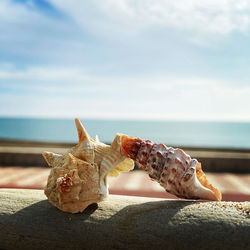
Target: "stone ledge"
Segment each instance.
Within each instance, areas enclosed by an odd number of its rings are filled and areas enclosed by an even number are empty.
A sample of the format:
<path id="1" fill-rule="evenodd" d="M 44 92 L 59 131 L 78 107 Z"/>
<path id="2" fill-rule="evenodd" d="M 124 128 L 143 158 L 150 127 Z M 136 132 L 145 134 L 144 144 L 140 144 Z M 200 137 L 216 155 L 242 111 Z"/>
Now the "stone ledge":
<path id="1" fill-rule="evenodd" d="M 70 214 L 62 212 L 51 205 L 46 199 L 42 191 L 38 190 L 0 189 L 0 249 L 7 249 L 123 249 L 250 249 L 250 232 L 250 202 L 203 202 L 179 200 L 167 200 L 151 198 L 119 196 L 112 195 L 106 200 L 97 205 L 93 204 L 80 214 Z"/>

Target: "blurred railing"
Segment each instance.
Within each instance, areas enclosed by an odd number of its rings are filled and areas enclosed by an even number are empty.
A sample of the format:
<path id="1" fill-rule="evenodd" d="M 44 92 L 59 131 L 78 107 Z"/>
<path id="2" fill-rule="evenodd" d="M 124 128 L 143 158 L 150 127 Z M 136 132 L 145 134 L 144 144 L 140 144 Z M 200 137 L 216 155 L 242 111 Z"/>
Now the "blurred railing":
<path id="1" fill-rule="evenodd" d="M 47 165 L 41 154 L 42 152 L 46 151 L 50 151 L 58 153 L 62 153 L 67 152 L 65 151 L 76 144 L 74 143 L 67 143 L 45 142 L 0 139 L 0 166 L 40 166 L 47 167 Z M 183 147 L 182 149 L 192 157 L 198 159 L 202 164 L 204 171 L 217 172 L 246 173 L 250 173 L 250 150 L 240 149 L 206 148 Z"/>

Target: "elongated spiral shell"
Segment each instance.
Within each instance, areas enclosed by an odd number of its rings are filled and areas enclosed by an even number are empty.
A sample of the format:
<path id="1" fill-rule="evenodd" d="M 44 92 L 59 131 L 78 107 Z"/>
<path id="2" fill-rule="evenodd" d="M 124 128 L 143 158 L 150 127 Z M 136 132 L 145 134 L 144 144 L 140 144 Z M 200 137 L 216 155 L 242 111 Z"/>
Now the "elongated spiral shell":
<path id="1" fill-rule="evenodd" d="M 138 138 L 134 138 L 129 136 L 123 135 L 122 138 L 122 147 L 125 154 L 126 155 L 135 161 L 139 168 L 146 171 L 151 179 L 156 181 L 168 192 L 182 198 L 197 199 L 216 200 L 221 200 L 221 193 L 209 183 L 201 168 L 201 164 L 195 159 L 193 159 L 181 149 L 175 149 L 171 147 L 167 147 L 163 144 L 156 144 L 149 140 L 142 140 Z"/>

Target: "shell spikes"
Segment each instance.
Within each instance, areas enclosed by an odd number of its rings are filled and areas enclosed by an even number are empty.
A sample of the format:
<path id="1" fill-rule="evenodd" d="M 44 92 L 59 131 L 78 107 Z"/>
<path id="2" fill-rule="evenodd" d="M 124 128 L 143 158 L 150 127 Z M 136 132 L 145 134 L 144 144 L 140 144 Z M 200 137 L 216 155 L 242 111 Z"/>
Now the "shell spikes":
<path id="1" fill-rule="evenodd" d="M 91 139 L 87 132 L 78 118 L 75 118 L 75 124 L 77 129 L 79 141 L 78 145 L 79 144 L 85 140 L 91 140 Z"/>
<path id="2" fill-rule="evenodd" d="M 148 173 L 150 178 L 156 181 L 168 192 L 182 198 L 213 200 L 217 201 L 221 200 L 221 195 L 220 191 L 209 184 L 207 179 L 201 168 L 201 164 L 195 159 L 193 159 L 182 150 L 168 147 L 162 144 L 156 144 L 149 140 L 142 140 L 138 138 L 134 138 L 129 136 L 123 135 L 122 138 L 122 147 L 125 154 L 132 159 L 135 160 L 138 167 L 144 170 Z"/>
<path id="3" fill-rule="evenodd" d="M 105 198 L 108 194 L 108 188 L 106 179 L 107 175 L 116 176 L 122 171 L 130 171 L 134 166 L 133 160 L 127 158 L 121 149 L 121 135 L 117 134 L 114 139 L 112 145 L 107 145 L 99 141 L 99 139 L 93 140 L 88 134 L 78 119 L 74 119 L 78 133 L 79 141 L 77 145 L 69 150 L 63 155 L 46 152 L 42 153 L 45 159 L 52 168 L 44 191 L 50 202 L 55 206 L 64 211 L 73 213 L 82 212 L 89 204 L 99 202 Z"/>

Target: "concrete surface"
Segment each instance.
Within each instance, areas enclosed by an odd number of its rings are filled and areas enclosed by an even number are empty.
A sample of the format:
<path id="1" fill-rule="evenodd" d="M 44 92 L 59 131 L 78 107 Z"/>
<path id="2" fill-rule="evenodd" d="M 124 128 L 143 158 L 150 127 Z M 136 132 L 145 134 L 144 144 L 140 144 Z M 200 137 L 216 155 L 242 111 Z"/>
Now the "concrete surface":
<path id="1" fill-rule="evenodd" d="M 4 189 L 0 189 L 0 249 L 7 249 L 250 249 L 250 202 L 205 202 L 174 200 L 168 200 L 138 197 L 113 196 L 98 205 L 92 204 L 81 214 L 70 214 L 62 212 L 49 203 L 41 190 Z"/>

